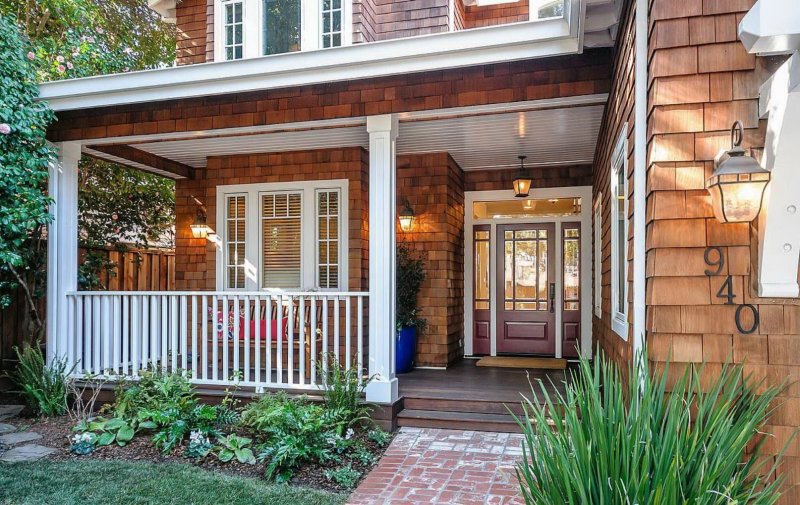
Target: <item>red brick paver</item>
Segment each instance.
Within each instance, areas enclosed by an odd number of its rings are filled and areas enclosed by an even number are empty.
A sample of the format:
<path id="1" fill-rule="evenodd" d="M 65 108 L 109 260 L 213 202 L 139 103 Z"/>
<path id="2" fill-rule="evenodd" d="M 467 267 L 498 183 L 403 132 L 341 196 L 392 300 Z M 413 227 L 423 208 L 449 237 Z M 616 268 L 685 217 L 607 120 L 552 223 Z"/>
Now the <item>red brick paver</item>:
<path id="1" fill-rule="evenodd" d="M 378 465 L 364 480 L 347 502 L 351 505 L 409 505 L 437 503 L 441 504 L 476 505 L 490 504 L 494 505 L 523 504 L 513 467 L 522 457 L 522 437 L 516 434 L 432 429 L 402 428 L 395 438 Z"/>

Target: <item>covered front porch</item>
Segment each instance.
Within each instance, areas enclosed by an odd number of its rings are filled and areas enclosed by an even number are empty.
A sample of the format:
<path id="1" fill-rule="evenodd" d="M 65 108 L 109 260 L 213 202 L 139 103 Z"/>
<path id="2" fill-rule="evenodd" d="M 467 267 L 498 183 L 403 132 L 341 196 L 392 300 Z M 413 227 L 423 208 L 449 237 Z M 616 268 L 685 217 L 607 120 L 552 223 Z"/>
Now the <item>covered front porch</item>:
<path id="1" fill-rule="evenodd" d="M 125 135 L 99 137 L 61 141 L 60 165 L 53 168 L 50 189 L 55 201 L 55 223 L 49 235 L 48 351 L 51 359 L 64 356 L 76 375 L 95 374 L 135 379 L 147 367 L 189 372 L 194 383 L 214 388 L 236 384 L 246 391 L 282 390 L 314 392 L 323 386 L 327 369 L 335 363 L 363 371 L 367 401 L 394 406 L 402 395 L 414 401 L 414 386 L 426 381 L 452 382 L 441 394 L 458 400 L 489 380 L 496 405 L 518 401 L 521 389 L 528 390 L 525 371 L 484 372 L 461 360 L 472 355 L 535 354 L 567 358 L 591 352 L 591 164 L 606 97 L 605 93 L 253 126 L 200 128 L 184 132 L 151 132 L 135 126 Z M 77 286 L 77 165 L 81 155 L 93 156 L 176 179 L 176 291 L 78 291 Z M 428 325 L 417 346 L 417 371 L 399 377 L 395 369 L 395 253 L 401 243 L 423 260 L 428 275 L 418 301 Z M 519 155 L 528 156 L 524 167 L 534 182 L 528 199 L 515 198 L 510 184 L 519 173 Z M 408 207 L 414 209 L 414 222 L 408 230 L 398 224 L 398 212 Z M 504 260 L 504 229 L 513 229 L 513 258 Z M 511 298 L 503 295 L 504 279 L 514 279 Z M 563 371 L 540 376 L 562 385 Z M 520 320 L 512 318 L 514 310 L 527 311 Z M 500 202 L 502 210 L 486 204 Z"/>

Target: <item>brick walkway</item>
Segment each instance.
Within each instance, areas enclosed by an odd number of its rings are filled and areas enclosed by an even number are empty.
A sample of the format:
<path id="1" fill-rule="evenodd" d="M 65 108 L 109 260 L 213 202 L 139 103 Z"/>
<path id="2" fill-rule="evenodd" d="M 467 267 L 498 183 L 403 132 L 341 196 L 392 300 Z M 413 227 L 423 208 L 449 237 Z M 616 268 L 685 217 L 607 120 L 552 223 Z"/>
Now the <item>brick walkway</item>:
<path id="1" fill-rule="evenodd" d="M 408 505 L 436 503 L 466 505 L 491 505 L 522 504 L 514 468 L 522 453 L 521 448 L 522 436 L 513 434 L 433 429 L 402 428 L 395 438 L 378 465 L 361 484 L 347 502 L 351 505 L 375 505 L 379 504 Z"/>

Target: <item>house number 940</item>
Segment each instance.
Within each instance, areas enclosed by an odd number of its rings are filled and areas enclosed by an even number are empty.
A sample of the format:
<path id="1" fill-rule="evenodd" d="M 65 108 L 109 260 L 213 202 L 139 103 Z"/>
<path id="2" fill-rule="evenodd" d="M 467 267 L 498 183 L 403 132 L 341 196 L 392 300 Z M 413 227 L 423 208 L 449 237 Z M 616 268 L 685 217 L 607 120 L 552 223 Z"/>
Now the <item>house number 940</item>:
<path id="1" fill-rule="evenodd" d="M 751 304 L 739 304 L 736 309 L 735 314 L 735 323 L 738 331 L 743 334 L 752 334 L 758 329 L 760 322 L 758 308 Z M 718 275 L 723 271 L 725 264 L 725 257 L 722 248 L 717 246 L 705 248 L 704 255 L 705 264 L 710 267 L 703 272 L 708 276 L 714 276 Z M 733 289 L 733 280 L 731 275 L 727 275 L 724 281 L 717 292 L 716 297 L 726 299 L 725 305 L 735 305 L 734 300 L 736 296 Z M 748 323 L 743 323 L 742 318 L 749 311 L 752 321 Z"/>

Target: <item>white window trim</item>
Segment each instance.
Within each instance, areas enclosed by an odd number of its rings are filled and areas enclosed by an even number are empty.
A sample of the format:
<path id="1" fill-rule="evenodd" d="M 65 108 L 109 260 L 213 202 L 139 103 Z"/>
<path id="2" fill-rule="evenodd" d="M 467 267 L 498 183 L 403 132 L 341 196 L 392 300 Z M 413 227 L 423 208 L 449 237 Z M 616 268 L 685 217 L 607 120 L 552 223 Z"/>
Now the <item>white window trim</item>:
<path id="1" fill-rule="evenodd" d="M 347 179 L 326 180 L 279 183 L 264 183 L 217 186 L 216 201 L 224 203 L 226 197 L 235 194 L 246 194 L 245 247 L 245 287 L 241 289 L 231 289 L 226 287 L 225 267 L 225 252 L 227 248 L 225 204 L 217 204 L 217 221 L 216 287 L 217 291 L 247 291 L 266 290 L 261 286 L 262 278 L 260 270 L 262 265 L 261 208 L 261 198 L 262 193 L 295 191 L 302 192 L 302 216 L 303 222 L 301 242 L 301 291 L 320 291 L 343 292 L 349 290 L 349 256 L 348 252 L 349 238 L 348 193 L 349 183 Z M 318 232 L 316 200 L 318 190 L 338 190 L 340 194 L 339 235 L 339 287 L 335 289 L 318 289 L 318 276 L 317 253 L 307 253 L 316 249 Z M 308 219 L 313 219 L 314 226 L 308 225 Z M 269 290 L 280 291 L 277 287 Z"/>
<path id="2" fill-rule="evenodd" d="M 610 183 L 610 200 L 611 250 L 611 321 L 613 331 L 626 341 L 628 340 L 628 282 L 627 264 L 629 259 L 627 243 L 628 233 L 628 221 L 627 217 L 628 201 L 628 141 L 628 126 L 625 122 L 620 132 L 611 157 L 611 167 L 609 175 Z M 617 198 L 617 175 L 620 170 L 624 171 L 623 204 L 625 211 L 624 230 L 620 230 L 617 217 L 620 203 Z M 621 232 L 625 238 L 626 246 L 624 252 L 625 265 L 619 265 L 619 254 L 617 236 Z M 623 292 L 623 298 L 626 302 L 624 312 L 617 310 L 616 303 L 619 297 L 621 288 Z M 624 276 L 623 286 L 618 285 L 620 267 Z"/>
<path id="3" fill-rule="evenodd" d="M 243 39 L 244 43 L 243 52 L 243 59 L 262 57 L 263 33 L 262 29 L 263 13 L 263 0 L 240 0 L 243 4 Z M 321 0 L 301 0 L 301 52 L 315 50 L 322 48 L 322 31 Z M 237 0 L 214 0 L 214 62 L 228 61 L 225 56 L 224 5 Z M 349 46 L 352 42 L 352 0 L 342 0 L 342 46 Z"/>
<path id="4" fill-rule="evenodd" d="M 228 222 L 228 216 L 225 214 L 228 207 L 227 199 L 231 197 L 244 197 L 245 211 L 244 223 L 245 229 L 245 239 L 244 246 L 246 255 L 247 245 L 247 237 L 251 231 L 248 216 L 251 200 L 247 193 L 228 192 L 217 202 L 223 202 L 219 205 L 222 207 L 222 219 L 216 222 L 223 224 L 219 228 L 223 229 L 225 233 L 225 241 L 221 256 L 222 271 L 221 278 L 218 274 L 218 288 L 220 281 L 222 286 L 226 290 L 234 291 L 239 290 L 244 290 L 247 285 L 247 259 L 245 255 L 245 286 L 238 288 L 233 288 L 228 286 L 228 267 L 230 262 L 227 238 Z"/>
<path id="5" fill-rule="evenodd" d="M 599 193 L 595 202 L 593 212 L 594 261 L 594 315 L 599 318 L 602 318 L 602 224 L 602 193 Z"/>

